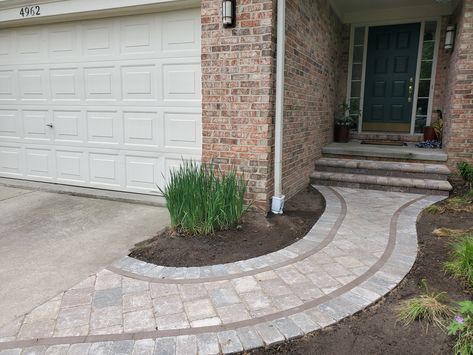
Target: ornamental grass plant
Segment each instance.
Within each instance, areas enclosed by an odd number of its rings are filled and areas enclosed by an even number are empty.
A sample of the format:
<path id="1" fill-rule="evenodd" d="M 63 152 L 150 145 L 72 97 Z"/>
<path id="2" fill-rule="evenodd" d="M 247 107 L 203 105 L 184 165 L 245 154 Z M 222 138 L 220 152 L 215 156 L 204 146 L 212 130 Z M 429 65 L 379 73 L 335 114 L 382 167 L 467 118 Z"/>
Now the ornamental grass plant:
<path id="1" fill-rule="evenodd" d="M 171 172 L 167 186 L 160 190 L 166 201 L 171 219 L 171 227 L 180 234 L 191 235 L 201 235 L 212 234 L 217 231 L 232 228 L 238 224 L 249 206 L 245 204 L 245 194 L 247 190 L 247 184 L 243 177 L 234 170 L 224 173 L 211 164 L 199 164 L 193 161 L 184 161 L 181 167 Z"/>

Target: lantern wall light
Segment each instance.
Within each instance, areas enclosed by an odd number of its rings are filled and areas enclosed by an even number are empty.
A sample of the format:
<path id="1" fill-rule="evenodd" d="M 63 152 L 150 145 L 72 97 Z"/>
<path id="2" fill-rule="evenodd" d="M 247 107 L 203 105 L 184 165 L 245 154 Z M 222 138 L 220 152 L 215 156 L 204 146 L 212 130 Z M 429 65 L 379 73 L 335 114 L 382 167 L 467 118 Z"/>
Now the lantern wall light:
<path id="1" fill-rule="evenodd" d="M 452 25 L 448 26 L 447 26 L 445 38 L 445 47 L 444 45 L 445 50 L 449 50 L 453 49 L 455 38 L 455 26 L 450 26 Z"/>
<path id="2" fill-rule="evenodd" d="M 232 28 L 236 26 L 236 0 L 222 0 L 222 17 L 223 27 L 226 28 Z"/>

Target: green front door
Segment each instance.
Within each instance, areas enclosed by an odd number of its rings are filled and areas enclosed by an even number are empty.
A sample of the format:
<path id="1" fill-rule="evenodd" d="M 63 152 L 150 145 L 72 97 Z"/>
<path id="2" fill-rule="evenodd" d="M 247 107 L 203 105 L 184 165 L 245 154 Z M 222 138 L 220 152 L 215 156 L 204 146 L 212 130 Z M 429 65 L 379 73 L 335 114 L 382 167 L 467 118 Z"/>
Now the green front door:
<path id="1" fill-rule="evenodd" d="M 417 62 L 420 31 L 420 23 L 370 27 L 368 41 L 363 115 L 363 122 L 362 131 L 368 131 L 406 133 L 410 132 L 414 91 L 414 86 Z"/>

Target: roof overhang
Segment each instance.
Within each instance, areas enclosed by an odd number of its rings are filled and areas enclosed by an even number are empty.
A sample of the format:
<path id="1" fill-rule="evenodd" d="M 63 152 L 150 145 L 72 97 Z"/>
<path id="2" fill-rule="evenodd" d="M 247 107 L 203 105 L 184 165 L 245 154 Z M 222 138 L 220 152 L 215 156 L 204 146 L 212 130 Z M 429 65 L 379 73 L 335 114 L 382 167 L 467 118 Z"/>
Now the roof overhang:
<path id="1" fill-rule="evenodd" d="M 355 0 L 329 0 L 333 8 L 343 23 L 365 23 L 382 22 L 411 19 L 430 18 L 449 15 L 453 13 L 460 0 Z"/>

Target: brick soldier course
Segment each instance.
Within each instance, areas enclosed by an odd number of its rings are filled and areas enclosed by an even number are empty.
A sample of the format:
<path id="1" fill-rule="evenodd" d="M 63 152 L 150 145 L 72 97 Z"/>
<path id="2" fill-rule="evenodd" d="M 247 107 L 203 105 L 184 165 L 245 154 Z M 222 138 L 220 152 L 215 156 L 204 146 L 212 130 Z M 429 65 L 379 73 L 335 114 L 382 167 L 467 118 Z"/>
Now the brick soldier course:
<path id="1" fill-rule="evenodd" d="M 0 354 L 152 354 L 213 354 L 238 352 L 284 341 L 330 325 L 372 304 L 398 284 L 411 268 L 416 258 L 417 244 L 415 223 L 418 213 L 427 206 L 441 199 L 442 197 L 344 188 L 318 187 L 328 203 L 326 211 L 310 232 L 301 240 L 282 250 L 263 256 L 238 262 L 204 267 L 178 268 L 157 266 L 126 257 L 108 267 L 0 329 Z"/>

